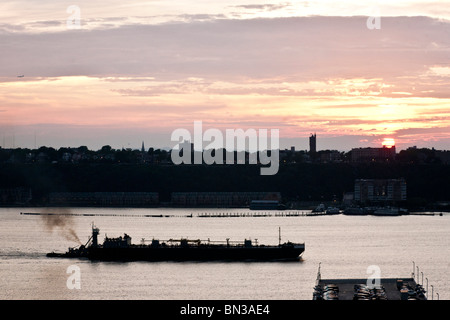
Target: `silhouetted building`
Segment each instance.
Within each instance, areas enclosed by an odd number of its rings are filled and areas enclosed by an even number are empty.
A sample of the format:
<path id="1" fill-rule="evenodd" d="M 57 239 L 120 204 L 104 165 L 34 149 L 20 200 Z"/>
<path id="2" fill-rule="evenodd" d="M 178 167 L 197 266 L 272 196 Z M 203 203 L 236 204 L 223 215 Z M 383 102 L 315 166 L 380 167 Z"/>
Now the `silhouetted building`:
<path id="1" fill-rule="evenodd" d="M 317 151 L 316 142 L 316 134 L 312 135 L 309 138 L 310 153 L 315 153 Z"/>
<path id="2" fill-rule="evenodd" d="M 252 200 L 266 200 L 281 201 L 281 194 L 278 192 L 173 192 L 171 195 L 171 203 L 173 206 L 188 207 L 242 207 L 249 206 Z"/>
<path id="3" fill-rule="evenodd" d="M 49 194 L 49 204 L 54 206 L 61 205 L 84 206 L 101 206 L 124 207 L 122 206 L 139 207 L 154 206 L 159 204 L 159 193 L 155 192 L 53 192 Z"/>
<path id="4" fill-rule="evenodd" d="M 354 198 L 354 193 L 352 192 L 347 192 L 343 194 L 343 199 L 342 204 L 345 206 L 351 206 L 353 204 Z"/>
<path id="5" fill-rule="evenodd" d="M 3 205 L 25 205 L 29 203 L 32 199 L 32 193 L 31 189 L 20 187 L 16 188 L 0 189 L 0 204 Z"/>
<path id="6" fill-rule="evenodd" d="M 322 163 L 334 162 L 338 162 L 342 161 L 342 155 L 340 152 L 336 151 L 321 151 L 319 152 L 320 156 L 319 158 Z"/>
<path id="7" fill-rule="evenodd" d="M 361 203 L 369 203 L 367 202 L 376 203 L 386 203 L 404 201 L 407 199 L 407 191 L 405 179 L 355 179 L 354 194 L 354 201 Z"/>
<path id="8" fill-rule="evenodd" d="M 374 148 L 367 147 L 369 148 L 355 148 L 351 150 L 351 158 L 352 162 L 357 162 L 380 161 L 390 161 L 395 160 L 396 151 L 394 146 L 390 147 Z"/>
<path id="9" fill-rule="evenodd" d="M 435 153 L 436 157 L 440 160 L 442 164 L 450 164 L 450 151 L 440 151 L 436 150 Z"/>

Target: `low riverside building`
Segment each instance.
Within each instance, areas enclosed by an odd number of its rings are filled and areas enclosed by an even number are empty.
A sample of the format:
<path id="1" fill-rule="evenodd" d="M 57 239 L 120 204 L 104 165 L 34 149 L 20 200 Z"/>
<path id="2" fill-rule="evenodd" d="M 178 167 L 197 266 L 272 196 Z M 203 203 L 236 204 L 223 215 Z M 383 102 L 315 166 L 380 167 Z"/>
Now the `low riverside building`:
<path id="1" fill-rule="evenodd" d="M 159 193 L 155 192 L 54 192 L 49 194 L 49 205 L 56 206 L 60 205 L 63 206 L 69 205 L 70 206 L 102 206 L 109 207 L 107 206 L 128 207 L 138 207 L 155 206 L 159 204 Z"/>
<path id="2" fill-rule="evenodd" d="M 32 193 L 31 189 L 22 187 L 18 187 L 16 188 L 12 188 L 0 189 L 0 205 L 27 205 L 32 199 Z"/>
<path id="3" fill-rule="evenodd" d="M 249 206 L 252 200 L 266 200 L 281 201 L 281 196 L 280 192 L 173 192 L 171 195 L 171 205 L 177 207 L 245 207 Z"/>

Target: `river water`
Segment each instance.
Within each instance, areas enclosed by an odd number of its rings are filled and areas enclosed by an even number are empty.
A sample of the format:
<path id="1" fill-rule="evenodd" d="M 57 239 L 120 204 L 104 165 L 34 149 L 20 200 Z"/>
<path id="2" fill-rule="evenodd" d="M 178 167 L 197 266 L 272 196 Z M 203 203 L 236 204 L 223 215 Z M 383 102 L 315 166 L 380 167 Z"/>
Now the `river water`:
<path id="1" fill-rule="evenodd" d="M 199 214 L 244 214 L 250 212 L 246 209 L 122 209 L 100 208 L 0 208 L 0 300 L 20 299 L 46 299 L 71 300 L 75 299 L 226 300 L 311 300 L 318 269 L 320 262 L 322 278 L 367 278 L 369 266 L 378 265 L 382 278 L 409 277 L 419 267 L 419 282 L 426 285 L 428 279 L 430 300 L 432 284 L 435 299 L 447 300 L 450 296 L 450 214 L 430 216 L 416 215 L 389 217 L 333 215 L 329 216 L 212 217 L 199 217 Z M 92 262 L 87 260 L 47 258 L 46 253 L 54 251 L 61 252 L 88 240 L 93 222 L 100 230 L 99 242 L 103 241 L 104 236 L 117 237 L 126 233 L 131 236 L 133 243 L 140 243 L 142 238 L 173 239 L 183 237 L 191 239 L 232 240 L 257 239 L 260 244 L 278 244 L 278 231 L 280 226 L 282 241 L 304 242 L 306 247 L 301 260 L 292 262 Z M 79 271 L 79 287 L 68 286 L 68 280 L 74 267 Z M 60 219 L 47 213 L 61 213 Z M 48 215 L 30 215 L 21 213 L 44 213 Z M 161 214 L 169 217 L 149 217 Z M 192 218 L 184 217 L 192 213 Z"/>

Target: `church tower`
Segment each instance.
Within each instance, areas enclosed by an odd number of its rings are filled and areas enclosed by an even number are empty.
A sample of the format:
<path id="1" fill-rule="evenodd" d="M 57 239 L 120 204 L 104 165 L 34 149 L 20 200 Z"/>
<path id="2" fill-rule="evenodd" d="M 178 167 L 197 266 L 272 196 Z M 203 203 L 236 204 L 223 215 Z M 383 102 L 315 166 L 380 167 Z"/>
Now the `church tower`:
<path id="1" fill-rule="evenodd" d="M 316 153 L 316 134 L 312 135 L 311 133 L 311 136 L 309 138 L 310 154 Z"/>

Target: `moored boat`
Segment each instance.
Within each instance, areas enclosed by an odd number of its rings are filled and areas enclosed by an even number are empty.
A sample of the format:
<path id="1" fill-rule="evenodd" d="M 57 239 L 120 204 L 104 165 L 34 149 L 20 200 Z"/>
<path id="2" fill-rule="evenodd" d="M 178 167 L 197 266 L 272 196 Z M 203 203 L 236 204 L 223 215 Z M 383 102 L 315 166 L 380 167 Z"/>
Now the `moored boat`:
<path id="1" fill-rule="evenodd" d="M 366 213 L 362 208 L 358 207 L 349 207 L 345 209 L 343 213 L 346 215 L 365 215 Z"/>
<path id="2" fill-rule="evenodd" d="M 314 209 L 311 211 L 314 213 L 324 212 L 325 210 L 325 205 L 322 203 L 320 204 Z"/>
<path id="3" fill-rule="evenodd" d="M 398 208 L 394 207 L 381 207 L 374 210 L 373 215 L 380 216 L 396 216 L 400 215 L 400 212 Z"/>
<path id="4" fill-rule="evenodd" d="M 340 209 L 336 207 L 328 207 L 326 211 L 326 214 L 340 214 Z"/>

